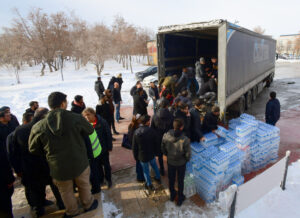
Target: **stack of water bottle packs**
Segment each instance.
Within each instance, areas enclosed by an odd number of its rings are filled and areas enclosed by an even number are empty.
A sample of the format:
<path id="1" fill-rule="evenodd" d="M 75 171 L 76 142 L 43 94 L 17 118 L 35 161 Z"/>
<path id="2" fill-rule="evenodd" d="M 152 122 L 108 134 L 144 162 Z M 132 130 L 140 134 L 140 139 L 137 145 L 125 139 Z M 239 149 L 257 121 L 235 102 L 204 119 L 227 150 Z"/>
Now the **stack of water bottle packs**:
<path id="1" fill-rule="evenodd" d="M 185 193 L 190 196 L 196 193 L 200 195 L 201 198 L 207 202 L 213 202 L 217 197 L 218 193 L 226 188 L 233 183 L 239 185 L 244 184 L 244 179 L 243 175 L 260 169 L 264 167 L 268 164 L 277 160 L 280 139 L 278 128 L 257 120 L 253 116 L 246 114 L 242 114 L 239 118 L 230 120 L 229 125 L 229 129 L 219 126 L 215 133 L 209 133 L 204 135 L 205 141 L 198 143 L 191 143 L 192 154 L 191 159 L 187 164 L 185 184 Z"/>

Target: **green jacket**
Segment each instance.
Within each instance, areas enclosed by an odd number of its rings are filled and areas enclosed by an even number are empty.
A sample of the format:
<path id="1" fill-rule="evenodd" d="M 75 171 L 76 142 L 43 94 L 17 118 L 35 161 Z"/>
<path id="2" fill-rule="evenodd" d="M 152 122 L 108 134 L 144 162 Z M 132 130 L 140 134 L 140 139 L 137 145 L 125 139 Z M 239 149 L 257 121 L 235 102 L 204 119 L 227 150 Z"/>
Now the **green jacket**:
<path id="1" fill-rule="evenodd" d="M 81 115 L 62 109 L 56 109 L 49 112 L 45 119 L 41 120 L 33 126 L 29 139 L 29 151 L 34 154 L 39 155 L 45 155 L 50 169 L 50 175 L 55 179 L 61 181 L 70 180 L 79 176 L 89 165 L 85 143 L 83 137 L 92 134 L 94 130 L 92 125 L 85 120 Z"/>

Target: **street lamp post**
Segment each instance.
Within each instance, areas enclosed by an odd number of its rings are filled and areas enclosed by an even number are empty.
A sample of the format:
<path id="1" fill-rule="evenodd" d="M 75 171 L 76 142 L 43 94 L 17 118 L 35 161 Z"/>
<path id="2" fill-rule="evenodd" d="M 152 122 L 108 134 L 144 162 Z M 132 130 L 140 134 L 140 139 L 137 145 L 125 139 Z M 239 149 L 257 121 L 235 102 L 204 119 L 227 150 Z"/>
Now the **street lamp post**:
<path id="1" fill-rule="evenodd" d="M 61 50 L 57 51 L 56 52 L 58 57 L 60 61 L 60 68 L 62 81 L 64 81 L 63 72 L 63 59 L 62 55 L 63 51 L 59 51 Z"/>

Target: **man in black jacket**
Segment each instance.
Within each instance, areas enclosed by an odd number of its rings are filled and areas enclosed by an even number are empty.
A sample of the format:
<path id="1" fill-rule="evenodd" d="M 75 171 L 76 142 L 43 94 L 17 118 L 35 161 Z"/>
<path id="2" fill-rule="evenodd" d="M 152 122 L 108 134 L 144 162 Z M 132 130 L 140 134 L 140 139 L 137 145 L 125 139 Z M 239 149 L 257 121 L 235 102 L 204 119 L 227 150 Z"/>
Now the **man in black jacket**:
<path id="1" fill-rule="evenodd" d="M 114 83 L 113 94 L 113 99 L 116 109 L 116 120 L 119 124 L 120 116 L 120 108 L 122 100 L 121 97 L 119 83 L 117 82 Z"/>
<path id="2" fill-rule="evenodd" d="M 183 131 L 184 125 L 181 119 L 175 119 L 173 123 L 173 129 L 164 134 L 161 146 L 162 146 L 162 150 L 163 154 L 167 156 L 168 168 L 169 185 L 170 195 L 170 200 L 173 202 L 176 196 L 176 192 L 174 188 L 176 176 L 177 173 L 178 181 L 178 200 L 177 205 L 180 207 L 185 199 L 183 192 L 184 188 L 184 178 L 185 174 L 186 164 L 189 160 L 191 155 L 190 146 L 190 140 L 184 135 Z"/>
<path id="3" fill-rule="evenodd" d="M 117 82 L 117 79 L 114 75 L 109 82 L 107 89 L 110 89 L 112 91 L 114 87 L 114 83 Z"/>
<path id="4" fill-rule="evenodd" d="M 31 101 L 29 104 L 30 107 L 28 109 L 27 108 L 25 112 L 27 113 L 31 113 L 34 114 L 35 110 L 38 109 L 39 105 L 37 101 Z"/>
<path id="5" fill-rule="evenodd" d="M 275 126 L 277 121 L 280 119 L 280 103 L 278 99 L 276 97 L 276 92 L 271 92 L 270 94 L 270 98 L 266 105 L 265 117 L 266 123 L 270 124 L 271 125 Z"/>
<path id="6" fill-rule="evenodd" d="M 120 91 L 121 92 L 123 82 L 122 75 L 120 72 L 117 76 L 116 81 L 119 85 Z"/>
<path id="7" fill-rule="evenodd" d="M 95 81 L 95 83 L 94 88 L 100 100 L 103 95 L 104 89 L 105 91 L 104 86 L 101 80 L 101 77 L 97 77 L 97 81 Z"/>
<path id="8" fill-rule="evenodd" d="M 149 95 L 153 102 L 153 108 L 154 114 L 156 113 L 157 109 L 157 101 L 159 98 L 158 88 L 157 87 L 153 81 L 150 82 Z"/>
<path id="9" fill-rule="evenodd" d="M 135 115 L 138 114 L 143 115 L 147 115 L 147 107 L 149 102 L 146 100 L 145 99 L 143 95 L 144 95 L 144 90 L 142 88 L 138 88 L 136 92 L 136 93 L 133 98 L 134 102 L 133 114 Z"/>
<path id="10" fill-rule="evenodd" d="M 211 110 L 211 112 L 206 113 L 206 114 L 203 121 L 202 130 L 203 133 L 215 132 L 216 129 L 217 131 L 218 125 L 218 120 L 220 113 L 220 108 L 217 106 L 213 106 Z"/>
<path id="11" fill-rule="evenodd" d="M 17 126 L 16 127 L 17 122 L 16 124 L 13 120 L 12 122 L 12 117 L 9 111 L 5 110 L 1 110 L 4 108 L 0 109 L 0 146 L 4 148 L 6 151 L 6 142 L 8 135 L 14 131 Z"/>
<path id="12" fill-rule="evenodd" d="M 3 147 L 1 143 L 0 148 L 0 217 L 11 218 L 13 217 L 12 208 L 12 204 L 11 197 L 14 191 L 13 182 L 14 184 L 15 179 L 7 156 L 7 152 L 4 145 Z"/>
<path id="13" fill-rule="evenodd" d="M 10 132 L 14 131 L 16 127 L 18 127 L 20 125 L 15 115 L 11 113 L 11 111 L 9 107 L 7 106 L 2 106 L 4 107 L 0 108 L 0 113 L 3 112 L 6 114 L 8 114 L 10 118 L 9 117 L 9 122 L 7 124 L 10 130 Z"/>
<path id="14" fill-rule="evenodd" d="M 183 131 L 188 138 L 190 138 L 191 130 L 190 132 L 191 117 L 189 111 L 188 105 L 182 102 L 181 101 L 178 105 L 178 109 L 175 113 L 175 119 L 179 119 L 183 120 L 184 124 L 184 128 Z"/>
<path id="15" fill-rule="evenodd" d="M 194 107 L 190 109 L 191 119 L 191 141 L 194 142 L 200 142 L 201 139 L 203 141 L 204 139 L 202 131 L 201 118 L 201 112 L 202 106 L 204 103 L 202 100 L 198 99 L 196 99 L 194 103 L 195 104 Z"/>
<path id="16" fill-rule="evenodd" d="M 132 87 L 130 91 L 130 94 L 133 98 L 137 92 L 138 89 L 141 88 L 143 89 L 142 85 L 140 81 L 137 81 L 135 86 Z M 142 95 L 145 100 L 149 99 L 148 98 L 148 96 L 145 90 L 143 90 L 143 95 Z"/>
<path id="17" fill-rule="evenodd" d="M 150 126 L 150 116 L 146 115 L 145 115 L 140 118 L 141 125 L 142 124 L 134 133 L 132 147 L 134 158 L 140 162 L 142 166 L 144 175 L 146 182 L 146 188 L 150 191 L 154 190 L 154 188 L 152 184 L 149 172 L 149 163 L 155 172 L 155 180 L 159 183 L 161 183 L 159 170 L 156 163 L 155 156 L 155 148 L 159 142 L 157 136 L 155 132 L 152 128 L 148 127 Z"/>
<path id="18" fill-rule="evenodd" d="M 151 128 L 153 128 L 156 132 L 159 139 L 159 143 L 157 148 L 156 149 L 156 156 L 158 156 L 159 163 L 160 167 L 160 171 L 161 175 L 164 175 L 164 170 L 163 157 L 161 149 L 161 144 L 163 135 L 171 129 L 172 129 L 173 120 L 173 116 L 169 110 L 168 111 L 169 101 L 165 99 L 165 100 L 161 102 L 160 107 L 160 108 L 157 112 L 153 117 L 151 123 Z"/>
<path id="19" fill-rule="evenodd" d="M 95 179 L 92 179 L 92 193 L 94 194 L 100 192 L 101 188 L 100 189 L 100 184 L 104 182 L 104 176 L 106 180 L 109 188 L 112 186 L 111 173 L 111 168 L 109 158 L 109 152 L 112 151 L 112 137 L 109 125 L 108 124 L 105 120 L 98 115 L 96 115 L 96 113 L 94 109 L 90 108 L 86 108 L 82 113 L 82 115 L 86 118 L 88 122 L 92 124 L 97 133 L 102 149 L 100 156 L 95 159 L 94 161 L 96 166 L 91 170 L 91 174 L 95 174 L 93 175 Z M 104 167 L 104 171 L 103 173 L 103 169 Z"/>
<path id="20" fill-rule="evenodd" d="M 72 112 L 76 113 L 81 114 L 84 109 L 86 108 L 85 104 L 83 100 L 83 96 L 79 95 L 77 95 L 74 97 L 74 101 L 70 104 L 72 105 L 71 110 Z"/>
<path id="21" fill-rule="evenodd" d="M 25 195 L 28 202 L 37 217 L 41 216 L 45 213 L 44 206 L 49 205 L 52 203 L 45 199 L 46 194 L 45 193 L 46 185 L 50 185 L 52 191 L 56 198 L 57 202 L 57 206 L 61 209 L 65 208 L 60 195 L 60 194 L 56 186 L 53 184 L 48 165 L 45 157 L 34 155 L 29 152 L 29 148 L 28 143 L 30 133 L 33 126 L 35 124 L 46 116 L 49 110 L 45 108 L 38 108 L 36 111 L 33 119 L 30 123 L 22 125 L 16 128 L 12 141 L 12 149 L 10 149 L 10 157 L 12 165 L 15 171 L 20 178 L 21 176 L 21 181 L 25 188 Z"/>

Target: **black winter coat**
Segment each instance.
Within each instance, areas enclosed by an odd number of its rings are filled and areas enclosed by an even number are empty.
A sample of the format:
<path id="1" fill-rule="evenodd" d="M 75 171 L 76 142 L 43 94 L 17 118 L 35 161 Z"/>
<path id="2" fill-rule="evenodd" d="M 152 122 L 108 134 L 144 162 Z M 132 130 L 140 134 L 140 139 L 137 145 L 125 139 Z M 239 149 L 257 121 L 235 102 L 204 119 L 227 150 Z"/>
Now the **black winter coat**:
<path id="1" fill-rule="evenodd" d="M 137 93 L 136 94 L 137 88 L 136 86 L 133 86 L 130 91 L 130 95 L 134 97 Z M 143 95 L 142 95 L 145 100 L 149 99 L 148 98 L 148 96 L 145 90 L 143 90 Z"/>
<path id="2" fill-rule="evenodd" d="M 179 109 L 175 112 L 175 119 L 182 119 L 184 122 L 184 127 L 183 131 L 188 138 L 190 138 L 191 134 L 190 130 L 191 126 L 191 117 L 186 116 L 186 114 Z"/>
<path id="3" fill-rule="evenodd" d="M 46 184 L 50 181 L 50 171 L 45 157 L 41 156 L 34 155 L 29 152 L 29 147 L 28 142 L 30 133 L 33 125 L 39 121 L 35 118 L 28 124 L 22 125 L 17 128 L 14 133 L 12 140 L 12 147 L 9 148 L 9 154 L 11 161 L 11 163 L 16 173 L 22 173 L 22 184 L 26 185 L 35 182 Z"/>
<path id="4" fill-rule="evenodd" d="M 4 148 L 6 152 L 6 144 L 7 136 L 15 130 L 16 128 L 17 127 L 15 122 L 10 121 L 8 124 L 4 124 L 0 122 L 0 146 Z"/>
<path id="5" fill-rule="evenodd" d="M 276 123 L 280 118 L 280 103 L 278 99 L 272 99 L 274 100 L 269 100 L 266 105 L 266 109 L 265 114 L 266 123 L 273 125 L 277 124 Z"/>
<path id="6" fill-rule="evenodd" d="M 202 137 L 203 137 L 201 121 L 200 117 L 200 113 L 196 108 L 192 108 L 191 110 L 190 108 L 191 120 L 191 142 L 199 142 Z"/>
<path id="7" fill-rule="evenodd" d="M 83 106 L 82 107 L 75 104 L 74 101 L 70 104 L 72 105 L 71 110 L 72 112 L 76 113 L 81 114 L 82 112 L 86 107 L 84 103 L 83 102 Z"/>
<path id="8" fill-rule="evenodd" d="M 15 179 L 13 175 L 11 167 L 8 159 L 7 154 L 5 147 L 6 146 L 0 146 L 0 191 L 1 195 L 4 195 L 4 193 L 7 193 L 8 189 L 8 185 L 13 183 Z"/>
<path id="9" fill-rule="evenodd" d="M 112 95 L 113 93 L 113 100 L 115 104 L 119 104 L 120 102 L 121 100 L 122 102 L 120 91 L 121 90 L 113 88 Z"/>
<path id="10" fill-rule="evenodd" d="M 113 90 L 114 87 L 114 83 L 117 82 L 118 82 L 116 77 L 113 76 L 109 82 L 107 89 Z"/>
<path id="11" fill-rule="evenodd" d="M 159 98 L 158 88 L 155 86 L 154 88 L 150 87 L 149 90 L 149 95 L 151 99 L 154 99 L 155 97 L 155 100 L 158 100 Z"/>
<path id="12" fill-rule="evenodd" d="M 202 130 L 203 133 L 208 133 L 212 131 L 212 130 L 216 130 L 218 127 L 217 128 L 218 120 L 218 116 L 216 116 L 211 112 L 207 112 L 205 116 L 203 121 Z"/>
<path id="13" fill-rule="evenodd" d="M 135 114 L 146 115 L 147 113 L 147 108 L 148 104 L 146 103 L 144 97 L 142 96 L 137 95 L 139 94 L 135 94 L 133 98 L 134 102 L 133 114 Z"/>
<path id="14" fill-rule="evenodd" d="M 36 112 L 30 108 L 27 108 L 29 109 L 25 109 L 27 110 L 24 112 L 29 113 L 35 114 L 34 113 Z"/>
<path id="15" fill-rule="evenodd" d="M 160 146 L 162 141 L 163 135 L 171 129 L 173 128 L 173 116 L 169 110 L 165 108 L 160 108 L 157 112 L 153 117 L 151 123 L 151 128 L 153 128 L 156 132 L 159 140 L 159 144 L 155 151 L 156 156 L 157 155 L 159 155 L 163 152 L 161 150 L 161 146 Z"/>
<path id="16" fill-rule="evenodd" d="M 95 129 L 97 133 L 102 148 L 102 152 L 100 153 L 107 153 L 107 152 L 112 150 L 113 147 L 112 142 L 112 137 L 109 125 L 108 125 L 107 121 L 99 116 L 97 116 L 98 121 L 95 126 Z"/>
<path id="17" fill-rule="evenodd" d="M 116 81 L 119 85 L 120 90 L 121 90 L 123 82 L 122 78 L 116 78 Z"/>
<path id="18" fill-rule="evenodd" d="M 97 105 L 96 108 L 96 114 L 98 115 L 107 121 L 108 124 L 112 123 L 114 118 L 113 116 L 113 112 L 111 112 L 110 105 L 108 102 L 105 102 L 105 104 Z"/>
<path id="19" fill-rule="evenodd" d="M 155 156 L 155 148 L 160 145 L 159 144 L 158 138 L 155 131 L 151 128 L 147 126 L 141 126 L 134 132 L 132 147 L 133 153 L 135 160 L 138 160 L 142 162 L 148 162 L 154 158 Z"/>
<path id="20" fill-rule="evenodd" d="M 99 97 L 102 96 L 105 89 L 104 90 L 104 86 L 102 82 L 103 81 L 97 81 L 99 80 L 95 81 L 95 83 L 94 88 L 96 92 Z"/>

